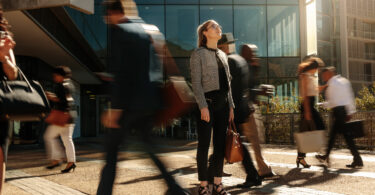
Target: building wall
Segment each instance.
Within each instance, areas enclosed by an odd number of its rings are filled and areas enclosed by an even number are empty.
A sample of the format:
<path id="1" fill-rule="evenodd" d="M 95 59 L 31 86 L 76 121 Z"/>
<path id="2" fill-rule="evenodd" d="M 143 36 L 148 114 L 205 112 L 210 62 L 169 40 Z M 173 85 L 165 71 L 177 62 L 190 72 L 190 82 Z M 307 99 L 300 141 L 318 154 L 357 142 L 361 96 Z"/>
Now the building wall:
<path id="1" fill-rule="evenodd" d="M 299 0 L 190 0 L 135 0 L 138 6 L 140 16 L 148 23 L 157 25 L 165 35 L 169 49 L 175 59 L 175 61 L 185 77 L 190 79 L 189 68 L 189 58 L 191 53 L 197 46 L 197 39 L 196 30 L 199 24 L 209 19 L 215 19 L 223 28 L 223 32 L 232 32 L 236 40 L 237 50 L 239 50 L 240 45 L 252 43 L 257 45 L 259 49 L 258 54 L 260 58 L 262 83 L 268 83 L 275 84 L 278 90 L 277 94 L 284 96 L 290 96 L 297 87 L 295 84 L 297 65 L 299 64 L 301 56 L 300 39 L 300 31 Z"/>
<path id="2" fill-rule="evenodd" d="M 375 0 L 346 0 L 347 8 L 347 29 L 348 49 L 349 73 L 350 71 L 349 77 L 352 82 L 355 89 L 358 90 L 364 85 L 368 85 L 375 80 Z"/>

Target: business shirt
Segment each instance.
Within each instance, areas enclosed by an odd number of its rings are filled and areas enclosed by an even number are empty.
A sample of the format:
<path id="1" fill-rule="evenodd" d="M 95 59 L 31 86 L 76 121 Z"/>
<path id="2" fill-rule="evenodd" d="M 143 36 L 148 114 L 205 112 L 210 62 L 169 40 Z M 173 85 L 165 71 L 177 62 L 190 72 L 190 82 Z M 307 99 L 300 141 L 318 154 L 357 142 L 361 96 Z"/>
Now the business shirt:
<path id="1" fill-rule="evenodd" d="M 340 106 L 345 106 L 348 115 L 350 115 L 356 112 L 356 110 L 354 96 L 350 81 L 345 78 L 340 76 L 341 75 L 336 75 L 329 80 L 327 84 L 328 86 L 325 93 L 326 98 L 325 107 L 330 108 L 332 108 Z"/>

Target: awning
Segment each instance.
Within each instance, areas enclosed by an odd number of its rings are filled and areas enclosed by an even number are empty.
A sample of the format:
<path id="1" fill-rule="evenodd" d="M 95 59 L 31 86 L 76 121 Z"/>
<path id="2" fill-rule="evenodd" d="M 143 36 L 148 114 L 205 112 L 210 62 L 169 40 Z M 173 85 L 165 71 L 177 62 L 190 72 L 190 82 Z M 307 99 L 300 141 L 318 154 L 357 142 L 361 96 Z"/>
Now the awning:
<path id="1" fill-rule="evenodd" d="M 6 11 L 27 10 L 31 9 L 35 9 L 51 7 L 69 6 L 87 14 L 93 14 L 94 12 L 94 0 L 2 0 L 3 8 Z"/>
<path id="2" fill-rule="evenodd" d="M 81 84 L 99 84 L 100 82 L 96 75 L 86 66 L 80 62 L 77 58 L 47 31 L 37 24 L 21 11 L 12 11 L 10 12 L 5 12 L 5 16 L 11 25 L 12 26 L 11 30 L 14 35 L 16 43 L 15 52 L 16 55 L 30 56 L 38 58 L 49 64 L 53 66 L 64 65 L 68 66 L 72 69 L 73 75 L 74 80 Z"/>

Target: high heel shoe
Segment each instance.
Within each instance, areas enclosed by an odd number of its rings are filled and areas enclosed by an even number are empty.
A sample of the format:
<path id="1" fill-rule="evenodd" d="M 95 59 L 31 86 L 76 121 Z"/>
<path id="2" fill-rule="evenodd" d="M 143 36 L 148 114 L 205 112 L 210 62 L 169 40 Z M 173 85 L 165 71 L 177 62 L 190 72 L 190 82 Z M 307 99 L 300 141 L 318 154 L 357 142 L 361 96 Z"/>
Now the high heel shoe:
<path id="1" fill-rule="evenodd" d="M 298 157 L 296 160 L 297 168 L 299 168 L 299 164 L 300 164 L 305 168 L 309 168 L 312 166 L 308 164 L 307 163 L 304 158 L 305 157 L 300 158 L 302 157 Z"/>
<path id="2" fill-rule="evenodd" d="M 74 163 L 69 167 L 64 168 L 66 169 L 61 170 L 61 173 L 67 173 L 71 171 L 69 170 L 73 170 L 73 173 L 76 167 L 75 163 Z"/>

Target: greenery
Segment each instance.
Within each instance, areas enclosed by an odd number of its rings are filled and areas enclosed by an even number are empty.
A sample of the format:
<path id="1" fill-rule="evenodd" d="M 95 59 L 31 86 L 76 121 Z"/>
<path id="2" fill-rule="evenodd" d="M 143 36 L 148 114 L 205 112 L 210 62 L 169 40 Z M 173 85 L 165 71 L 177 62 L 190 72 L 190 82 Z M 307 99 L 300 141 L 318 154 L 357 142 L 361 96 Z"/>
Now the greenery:
<path id="1" fill-rule="evenodd" d="M 368 87 L 364 86 L 363 87 L 358 93 L 358 98 L 357 96 L 355 100 L 356 102 L 356 106 L 358 110 L 367 111 L 371 110 L 375 110 L 375 81 L 373 84 Z"/>

